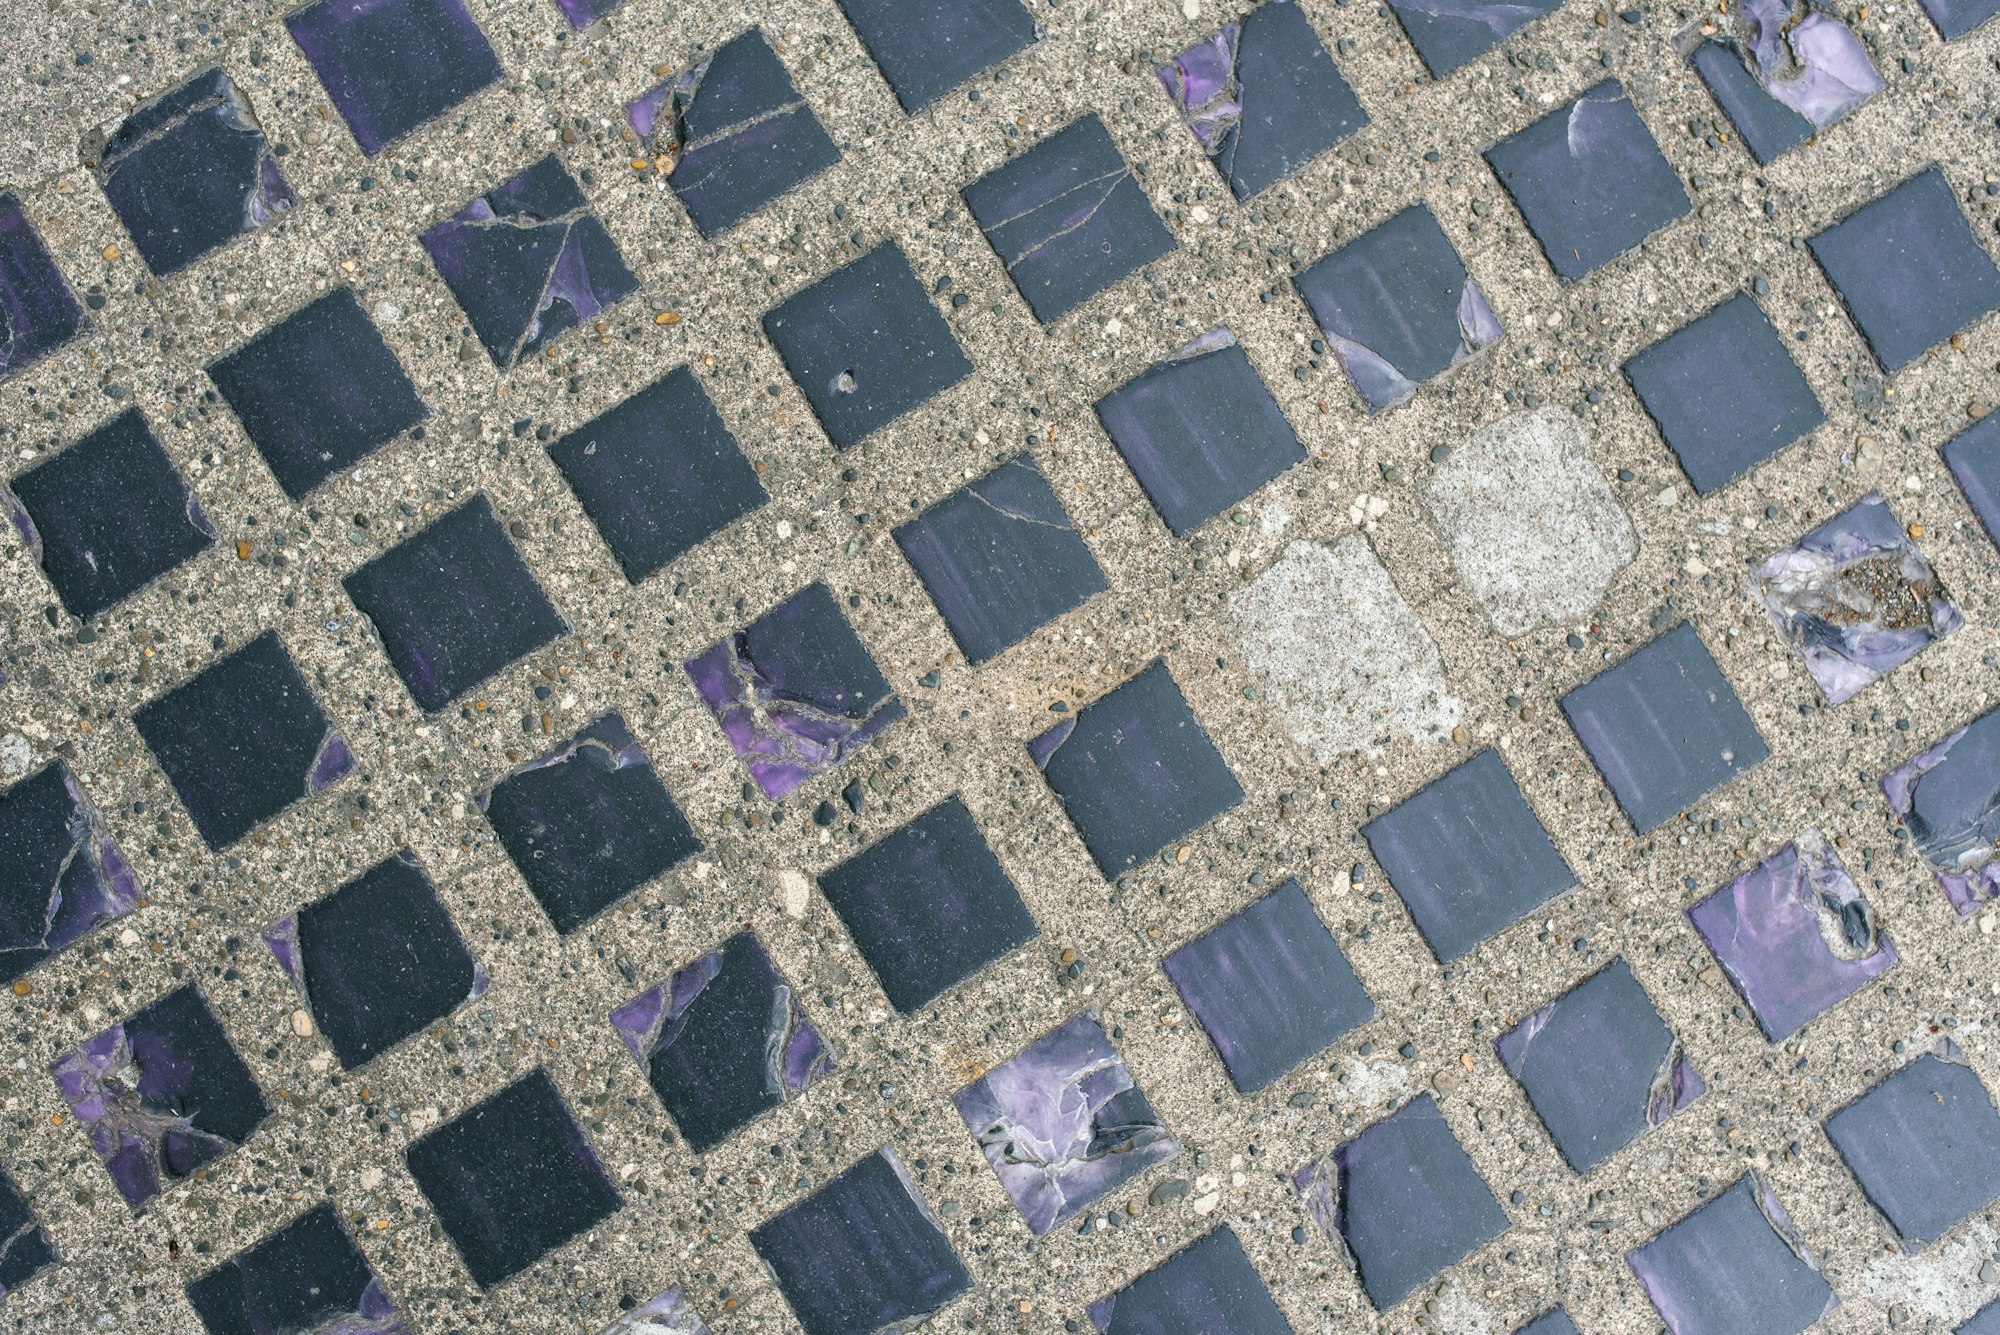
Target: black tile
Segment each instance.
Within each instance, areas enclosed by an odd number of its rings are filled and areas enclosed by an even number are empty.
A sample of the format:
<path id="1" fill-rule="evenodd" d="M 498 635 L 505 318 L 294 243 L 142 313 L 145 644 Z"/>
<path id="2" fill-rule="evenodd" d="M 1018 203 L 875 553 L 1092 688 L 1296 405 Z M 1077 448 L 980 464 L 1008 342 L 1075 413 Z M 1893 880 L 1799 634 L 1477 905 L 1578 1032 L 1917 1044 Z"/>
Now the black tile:
<path id="1" fill-rule="evenodd" d="M 9 337 L 0 344 L 0 379 L 57 350 L 73 338 L 83 325 L 83 311 L 15 194 L 0 192 L 0 309 L 5 309 Z"/>
<path id="2" fill-rule="evenodd" d="M 0 1279 L 0 1295 L 14 1292 L 58 1260 L 52 1245 L 28 1204 L 11 1178 L 0 1171 L 0 1240 Z"/>
<path id="3" fill-rule="evenodd" d="M 319 1332 L 323 1335 L 391 1335 L 406 1328 L 398 1322 L 396 1309 L 331 1204 L 321 1203 L 186 1286 L 188 1299 L 209 1335 L 274 1335 Z"/>
<path id="4" fill-rule="evenodd" d="M 65 763 L 58 759 L 0 793 L 0 983 L 17 978 L 51 955 L 138 906 L 140 885 L 98 812 Z"/>
<path id="5" fill-rule="evenodd" d="M 1028 46 L 1037 37 L 1034 18 L 1017 0 L 837 0 L 906 112 L 917 112 L 980 73 Z"/>

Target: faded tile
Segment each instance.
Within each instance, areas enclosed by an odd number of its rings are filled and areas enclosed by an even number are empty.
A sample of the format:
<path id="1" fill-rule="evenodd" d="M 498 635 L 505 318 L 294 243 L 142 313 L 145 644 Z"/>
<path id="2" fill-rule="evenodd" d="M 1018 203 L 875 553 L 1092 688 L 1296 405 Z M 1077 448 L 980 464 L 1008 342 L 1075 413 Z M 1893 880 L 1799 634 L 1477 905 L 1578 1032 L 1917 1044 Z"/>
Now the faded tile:
<path id="1" fill-rule="evenodd" d="M 60 348 L 77 334 L 83 323 L 83 311 L 16 195 L 0 192 L 0 379 Z"/>
<path id="2" fill-rule="evenodd" d="M 1088 1316 L 1101 1335 L 1203 1335 L 1208 1332 L 1225 1332 L 1229 1335 L 1292 1335 L 1292 1330 L 1231 1228 L 1225 1224 L 1208 1232 L 1120 1290 L 1088 1305 Z"/>
<path id="3" fill-rule="evenodd" d="M 2000 547 L 2000 414 L 1989 414 L 1947 442 L 1943 448 L 1944 458 L 1989 538 Z"/>
<path id="4" fill-rule="evenodd" d="M 1498 46 L 1514 33 L 1559 8 L 1559 0 L 1390 0 L 1390 8 L 1433 78 L 1442 79 Z"/>
<path id="5" fill-rule="evenodd" d="M 65 762 L 57 760 L 0 793 L 0 982 L 13 981 L 55 953 L 137 907 L 140 885 L 98 812 Z"/>
<path id="6" fill-rule="evenodd" d="M 1859 38 L 1842 21 L 1810 0 L 1738 0 L 1724 20 L 1726 32 L 1695 47 L 1691 62 L 1760 163 L 1766 163 L 1846 116 L 1884 86 Z"/>
<path id="7" fill-rule="evenodd" d="M 461 0 L 317 0 L 286 16 L 286 25 L 363 151 L 370 157 L 502 77 L 501 65 Z"/>
<path id="8" fill-rule="evenodd" d="M 708 1335 L 708 1329 L 699 1316 L 678 1290 L 668 1290 L 630 1309 L 601 1330 L 597 1335 Z"/>
<path id="9" fill-rule="evenodd" d="M 1919 0 L 1924 10 L 1945 41 L 1954 41 L 1969 34 L 2000 11 L 2000 0 Z"/>
<path id="10" fill-rule="evenodd" d="M 2000 709 L 1975 719 L 1887 774 L 1879 783 L 1891 808 L 1909 834 L 1917 852 L 1936 875 L 1950 902 L 1961 915 L 1969 914 L 1983 901 L 2000 897 L 2000 771 Z"/>
<path id="11" fill-rule="evenodd" d="M 273 1335 L 314 1332 L 318 1335 L 408 1335 L 409 1330 L 389 1295 L 354 1242 L 333 1205 L 323 1202 L 187 1285 L 187 1298 L 210 1335 Z"/>
<path id="12" fill-rule="evenodd" d="M 42 1271 L 57 1262 L 58 1258 L 51 1243 L 24 1197 L 9 1176 L 0 1171 L 0 1296 L 16 1291 Z"/>
<path id="13" fill-rule="evenodd" d="M 1775 1194 L 1754 1171 L 1627 1255 L 1627 1260 L 1672 1335 L 1797 1335 L 1837 1307 L 1839 1302 Z"/>
<path id="14" fill-rule="evenodd" d="M 1556 1307 L 1536 1318 L 1518 1330 L 1514 1335 L 1580 1335 L 1578 1329 L 1562 1307 Z"/>
<path id="15" fill-rule="evenodd" d="M 1825 1120 L 1824 1131 L 1870 1200 L 1906 1244 L 1917 1245 L 1932 1242 L 2000 1197 L 2000 1116 L 1986 1087 L 1949 1040 L 1891 1074 Z"/>
<path id="16" fill-rule="evenodd" d="M 841 8 L 906 112 L 915 113 L 1033 42 L 1038 35 L 1034 19 L 1018 0 L 837 0 Z"/>

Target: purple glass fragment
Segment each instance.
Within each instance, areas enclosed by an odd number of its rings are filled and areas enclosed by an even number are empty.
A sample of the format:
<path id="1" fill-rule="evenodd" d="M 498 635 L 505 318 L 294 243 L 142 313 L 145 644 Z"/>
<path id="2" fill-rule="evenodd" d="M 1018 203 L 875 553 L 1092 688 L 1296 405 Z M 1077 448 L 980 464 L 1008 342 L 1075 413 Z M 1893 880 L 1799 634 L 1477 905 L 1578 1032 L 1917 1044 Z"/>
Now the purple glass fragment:
<path id="1" fill-rule="evenodd" d="M 331 1204 L 321 1203 L 187 1286 L 188 1301 L 212 1335 L 410 1335 L 408 1327 Z"/>
<path id="2" fill-rule="evenodd" d="M 58 1259 L 51 1243 L 30 1206 L 12 1179 L 0 1171 L 0 1296 L 15 1291 Z"/>
<path id="3" fill-rule="evenodd" d="M 1968 34 L 2000 12 L 2000 0 L 1920 0 L 1922 7 L 1945 41 L 1954 41 Z"/>
<path id="4" fill-rule="evenodd" d="M 1559 0 L 1390 0 L 1390 7 L 1433 79 L 1442 79 L 1499 45 L 1515 32 L 1559 8 Z"/>
<path id="5" fill-rule="evenodd" d="M 1672 1335 L 1797 1335 L 1838 1307 L 1838 1300 L 1775 1194 L 1754 1171 L 1627 1255 L 1627 1260 Z"/>
<path id="6" fill-rule="evenodd" d="M 1884 86 L 1860 40 L 1850 28 L 1811 0 L 1740 0 L 1733 8 L 1729 33 L 1704 43 L 1702 48 L 1733 56 L 1763 94 L 1805 124 L 1806 135 L 1777 139 L 1766 129 L 1779 123 L 1755 110 L 1742 116 L 1740 84 L 1724 81 L 1709 56 L 1695 62 L 1760 161 L 1766 162 L 1814 131 L 1826 129 L 1853 111 Z"/>
<path id="7" fill-rule="evenodd" d="M 1122 1289 L 1090 1304 L 1086 1313 L 1102 1335 L 1294 1335 L 1232 1229 L 1225 1224 L 1208 1232 Z"/>
<path id="8" fill-rule="evenodd" d="M 370 157 L 498 79 L 504 71 L 462 0 L 316 0 L 287 16 L 284 22 L 365 154 Z"/>
<path id="9" fill-rule="evenodd" d="M 2000 414 L 1990 414 L 1954 437 L 1943 446 L 1944 459 L 1990 539 L 2000 547 Z"/>
<path id="10" fill-rule="evenodd" d="M 1919 854 L 1935 873 L 1950 902 L 1961 915 L 1971 913 L 1981 902 L 2000 897 L 2000 792 L 2000 710 L 1994 710 L 1959 729 L 1884 776 L 1880 786 Z"/>
<path id="11" fill-rule="evenodd" d="M 626 0 L 556 0 L 557 5 L 574 30 L 582 30 L 618 9 Z"/>
<path id="12" fill-rule="evenodd" d="M 1030 45 L 1039 35 L 1034 18 L 1018 0 L 837 0 L 906 112 L 917 113 L 970 79 Z"/>
<path id="13" fill-rule="evenodd" d="M 141 892 L 136 878 L 97 811 L 67 766 L 59 759 L 0 793 L 0 983 L 18 978 L 44 959 L 137 907 Z"/>
<path id="14" fill-rule="evenodd" d="M 83 324 L 83 312 L 43 241 L 27 217 L 18 196 L 0 192 L 0 379 L 54 351 L 75 336 Z"/>
<path id="15" fill-rule="evenodd" d="M 1953 1043 L 1945 1040 L 1825 1119 L 1824 1131 L 1870 1200 L 1910 1248 L 1934 1241 L 2000 1197 L 2000 1115 L 1987 1088 Z"/>
<path id="16" fill-rule="evenodd" d="M 627 1311 L 600 1331 L 597 1335 L 709 1335 L 707 1326 L 678 1290 L 667 1290 Z"/>

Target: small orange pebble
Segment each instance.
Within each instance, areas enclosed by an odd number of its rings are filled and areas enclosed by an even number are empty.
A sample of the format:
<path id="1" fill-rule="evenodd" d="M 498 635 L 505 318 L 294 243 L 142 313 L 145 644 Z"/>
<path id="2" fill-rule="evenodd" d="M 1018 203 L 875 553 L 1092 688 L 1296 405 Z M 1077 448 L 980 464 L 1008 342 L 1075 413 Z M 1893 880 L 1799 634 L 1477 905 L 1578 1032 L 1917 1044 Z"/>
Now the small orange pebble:
<path id="1" fill-rule="evenodd" d="M 101 253 L 103 259 L 108 262 L 119 260 L 121 252 L 119 247 L 115 244 L 109 244 L 104 247 Z"/>
<path id="2" fill-rule="evenodd" d="M 255 543 L 249 540 L 238 540 L 235 544 L 235 549 L 239 560 L 247 560 L 255 549 Z"/>
<path id="3" fill-rule="evenodd" d="M 668 326 L 675 325 L 681 322 L 682 318 L 678 313 L 671 311 L 664 311 L 655 316 L 655 324 L 661 326 Z"/>

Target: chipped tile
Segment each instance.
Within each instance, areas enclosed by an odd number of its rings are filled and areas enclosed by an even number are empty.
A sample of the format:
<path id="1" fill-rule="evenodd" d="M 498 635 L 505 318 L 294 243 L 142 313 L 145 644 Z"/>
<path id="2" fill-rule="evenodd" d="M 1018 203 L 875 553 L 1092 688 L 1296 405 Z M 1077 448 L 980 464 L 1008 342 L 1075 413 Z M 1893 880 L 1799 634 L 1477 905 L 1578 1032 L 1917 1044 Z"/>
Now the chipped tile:
<path id="1" fill-rule="evenodd" d="M 16 1291 L 45 1269 L 57 1263 L 58 1258 L 50 1241 L 20 1190 L 7 1174 L 0 1172 L 0 1296 Z"/>
<path id="2" fill-rule="evenodd" d="M 2000 771 L 2000 709 L 1977 718 L 1885 775 L 1879 784 L 1895 814 L 1958 913 L 1969 914 L 1982 902 L 2000 896 Z"/>
<path id="3" fill-rule="evenodd" d="M 1883 1079 L 1869 1090 L 1825 1119 L 1824 1131 L 1871 1202 L 1905 1243 L 1917 1246 L 1934 1241 L 2000 1197 L 2000 1115 L 1986 1086 L 1947 1039 L 1935 1053 L 1926 1053 Z"/>
<path id="4" fill-rule="evenodd" d="M 58 759 L 0 793 L 0 982 L 10 982 L 36 967 L 45 959 L 136 908 L 141 894 L 138 881 L 96 808 L 64 762 Z"/>
<path id="5" fill-rule="evenodd" d="M 1754 1170 L 1629 1254 L 1626 1259 L 1672 1335 L 1797 1335 L 1837 1307 L 1839 1302 L 1776 1196 Z"/>
<path id="6" fill-rule="evenodd" d="M 1861 41 L 1847 25 L 1811 0 L 1742 0 L 1718 23 L 1727 25 L 1722 35 L 1702 42 L 1692 51 L 1692 63 L 1760 164 L 1765 163 L 1842 119 L 1885 86 Z"/>
<path id="7" fill-rule="evenodd" d="M 906 112 L 919 112 L 977 75 L 1029 46 L 1039 36 L 1034 18 L 1017 0 L 836 0 Z"/>
<path id="8" fill-rule="evenodd" d="M 17 194 L 0 192 L 0 379 L 46 356 L 69 342 L 83 325 L 83 311 L 43 241 L 28 218 Z"/>
<path id="9" fill-rule="evenodd" d="M 1500 45 L 1519 30 L 1558 9 L 1560 0 L 1390 0 L 1389 7 L 1433 78 L 1442 79 Z"/>
<path id="10" fill-rule="evenodd" d="M 318 1332 L 322 1335 L 408 1335 L 409 1331 L 389 1294 L 374 1273 L 331 1204 L 321 1203 L 187 1285 L 188 1300 L 210 1335 L 260 1335 L 264 1332 Z"/>
<path id="11" fill-rule="evenodd" d="M 2000 414 L 1990 414 L 1948 441 L 1943 447 L 1944 459 L 1990 539 L 2000 547 Z"/>
<path id="12" fill-rule="evenodd" d="M 502 67 L 462 0 L 316 0 L 286 16 L 286 25 L 365 155 L 372 156 L 501 78 Z"/>
<path id="13" fill-rule="evenodd" d="M 1120 1290 L 1088 1305 L 1088 1316 L 1101 1335 L 1176 1335 L 1183 1332 L 1227 1332 L 1231 1335 L 1294 1335 L 1291 1328 L 1244 1251 L 1234 1231 L 1226 1224 L 1209 1231 Z"/>
<path id="14" fill-rule="evenodd" d="M 635 1306 L 599 1331 L 597 1335 L 709 1335 L 707 1326 L 678 1290 L 669 1290 Z"/>

